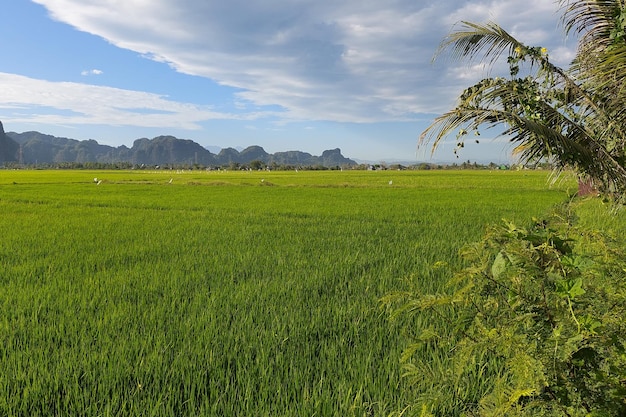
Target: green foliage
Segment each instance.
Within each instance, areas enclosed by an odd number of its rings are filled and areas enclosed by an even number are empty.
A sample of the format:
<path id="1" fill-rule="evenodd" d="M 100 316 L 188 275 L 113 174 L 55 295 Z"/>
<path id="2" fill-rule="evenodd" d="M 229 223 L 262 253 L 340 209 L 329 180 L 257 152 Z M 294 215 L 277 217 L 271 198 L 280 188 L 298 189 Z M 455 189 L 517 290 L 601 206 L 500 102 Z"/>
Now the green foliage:
<path id="1" fill-rule="evenodd" d="M 493 22 L 482 24 L 464 22 L 443 41 L 440 50 L 448 49 L 452 58 L 472 60 L 478 58 L 490 66 L 500 59 L 508 62 L 509 72 L 506 77 L 492 77 L 481 80 L 461 93 L 456 107 L 440 116 L 421 134 L 420 143 L 433 142 L 433 151 L 444 137 L 457 132 L 457 151 L 466 146 L 467 131 L 479 132 L 479 128 L 503 127 L 503 135 L 516 145 L 514 151 L 525 162 L 547 160 L 553 162 L 557 169 L 570 168 L 592 181 L 599 190 L 613 197 L 622 198 L 626 186 L 626 114 L 623 110 L 626 89 L 622 88 L 626 79 L 626 44 L 624 40 L 624 23 L 626 16 L 623 1 L 607 0 L 586 0 L 574 1 L 562 0 L 563 22 L 567 31 L 574 30 L 581 33 L 575 62 L 568 68 L 563 69 L 553 64 L 545 48 L 526 45 Z"/>
<path id="2" fill-rule="evenodd" d="M 525 229 L 509 222 L 490 228 L 483 240 L 464 248 L 462 254 L 468 265 L 450 279 L 447 293 L 395 294 L 385 297 L 386 302 L 404 301 L 396 312 L 414 312 L 417 340 L 405 352 L 406 375 L 425 393 L 419 396 L 416 408 L 426 408 L 436 415 L 519 416 L 623 416 L 626 412 L 626 287 L 626 254 L 621 243 L 595 230 L 577 225 L 572 206 L 565 206 Z"/>

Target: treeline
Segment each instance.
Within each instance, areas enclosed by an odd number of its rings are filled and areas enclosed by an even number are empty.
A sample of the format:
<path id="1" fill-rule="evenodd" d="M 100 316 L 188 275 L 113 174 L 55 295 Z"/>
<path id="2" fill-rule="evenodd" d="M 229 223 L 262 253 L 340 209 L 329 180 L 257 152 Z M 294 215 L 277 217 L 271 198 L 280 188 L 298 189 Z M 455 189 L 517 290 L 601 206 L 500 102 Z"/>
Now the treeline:
<path id="1" fill-rule="evenodd" d="M 359 169 L 353 165 L 343 165 L 327 166 L 319 164 L 313 165 L 304 165 L 282 164 L 275 163 L 267 164 L 261 161 L 253 161 L 249 163 L 242 163 L 232 162 L 227 164 L 217 165 L 191 164 L 180 163 L 156 165 L 152 164 L 135 164 L 131 162 L 50 162 L 31 164 L 20 164 L 16 162 L 11 162 L 3 164 L 5 169 L 37 169 L 41 170 L 50 169 L 85 170 L 232 170 L 239 170 L 243 171 L 250 170 L 306 170 L 310 171 L 321 170 L 330 170 Z"/>
<path id="2" fill-rule="evenodd" d="M 15 162 L 4 163 L 4 169 L 42 169 L 93 170 L 214 170 L 245 171 L 249 170 L 256 171 L 262 170 L 275 171 L 297 171 L 348 170 L 371 170 L 375 171 L 388 170 L 396 171 L 401 170 L 484 170 L 553 169 L 552 164 L 544 162 L 531 165 L 513 164 L 497 164 L 493 162 L 486 164 L 468 161 L 462 163 L 440 164 L 422 162 L 414 164 L 405 165 L 397 163 L 393 164 L 380 163 L 374 164 L 346 164 L 330 166 L 319 164 L 299 164 L 281 164 L 274 162 L 269 164 L 259 160 L 255 160 L 248 163 L 231 162 L 227 164 L 217 165 L 191 164 L 182 163 L 157 165 L 151 164 L 137 164 L 130 162 L 48 162 L 32 164 L 22 164 Z"/>
<path id="3" fill-rule="evenodd" d="M 409 165 L 395 164 L 387 164 L 383 163 L 371 165 L 360 165 L 350 168 L 353 169 L 386 170 L 505 170 L 528 169 L 545 169 L 549 170 L 554 168 L 552 164 L 548 162 L 540 162 L 532 164 L 499 164 L 492 162 L 485 164 L 476 162 L 472 162 L 468 161 L 461 163 L 444 164 L 421 162 Z"/>

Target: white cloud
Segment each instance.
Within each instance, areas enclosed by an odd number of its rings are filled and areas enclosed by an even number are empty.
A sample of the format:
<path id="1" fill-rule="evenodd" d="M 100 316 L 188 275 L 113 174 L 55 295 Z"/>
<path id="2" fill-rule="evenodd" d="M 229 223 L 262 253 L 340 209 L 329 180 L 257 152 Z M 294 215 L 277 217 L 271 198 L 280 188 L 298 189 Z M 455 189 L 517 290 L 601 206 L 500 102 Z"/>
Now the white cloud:
<path id="1" fill-rule="evenodd" d="M 101 70 L 96 69 L 92 69 L 90 70 L 86 70 L 81 72 L 81 75 L 85 76 L 94 75 L 99 75 L 103 74 L 103 71 Z"/>
<path id="2" fill-rule="evenodd" d="M 199 122 L 215 119 L 234 119 L 243 117 L 232 114 L 216 112 L 209 108 L 186 103 L 171 101 L 157 94 L 70 82 L 53 82 L 0 72 L 0 83 L 3 93 L 0 108 L 6 109 L 3 120 L 8 122 L 25 123 L 82 124 L 97 124 L 123 126 L 156 127 L 175 127 L 185 129 L 199 129 Z M 37 112 L 28 111 L 37 107 Z M 248 119 L 256 116 L 249 114 Z"/>
<path id="3" fill-rule="evenodd" d="M 259 2 L 239 0 L 130 0 L 113 2 L 102 0 L 33 0 L 47 8 L 55 19 L 104 38 L 115 45 L 132 50 L 158 61 L 166 62 L 180 72 L 211 78 L 221 84 L 242 89 L 235 99 L 259 106 L 277 105 L 285 109 L 281 116 L 286 120 L 327 120 L 349 122 L 363 122 L 414 119 L 418 113 L 438 113 L 450 107 L 458 93 L 467 85 L 475 72 L 430 64 L 439 43 L 458 20 L 482 21 L 495 20 L 530 44 L 540 44 L 558 52 L 559 57 L 569 56 L 556 28 L 558 21 L 555 2 L 544 0 L 485 0 L 460 3 L 456 0 L 440 0 L 436 2 L 418 2 L 411 0 L 370 1 L 356 0 L 278 0 Z"/>

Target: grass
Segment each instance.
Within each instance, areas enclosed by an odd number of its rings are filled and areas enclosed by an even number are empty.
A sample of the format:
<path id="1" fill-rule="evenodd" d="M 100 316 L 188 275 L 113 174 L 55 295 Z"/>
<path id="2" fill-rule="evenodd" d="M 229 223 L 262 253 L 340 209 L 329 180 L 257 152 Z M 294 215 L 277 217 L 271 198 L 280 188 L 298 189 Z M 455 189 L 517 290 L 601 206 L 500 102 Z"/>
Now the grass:
<path id="1" fill-rule="evenodd" d="M 458 265 L 457 250 L 465 243 L 479 239 L 486 225 L 504 217 L 521 223 L 566 199 L 575 186 L 570 180 L 549 188 L 543 172 L 366 172 L 340 172 L 0 171 L 0 271 L 0 415 L 194 416 L 199 415 L 309 416 L 389 415 L 414 395 L 400 376 L 399 356 L 407 337 L 400 322 L 390 322 L 377 300 L 390 291 L 418 287 L 431 291 L 443 283 L 436 262 Z"/>

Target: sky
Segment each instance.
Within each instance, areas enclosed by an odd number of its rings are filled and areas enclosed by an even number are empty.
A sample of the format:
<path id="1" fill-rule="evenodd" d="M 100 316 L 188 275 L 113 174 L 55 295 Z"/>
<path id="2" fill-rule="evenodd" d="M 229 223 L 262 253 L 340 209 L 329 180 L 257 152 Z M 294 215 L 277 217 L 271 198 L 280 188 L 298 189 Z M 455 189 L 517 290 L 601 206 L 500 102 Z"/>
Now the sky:
<path id="1" fill-rule="evenodd" d="M 443 38 L 461 21 L 484 23 L 493 20 L 529 46 L 546 46 L 553 62 L 566 67 L 574 55 L 575 41 L 564 36 L 557 2 L 550 0 L 435 0 L 55 0 L 11 0 L 3 3 L 3 17 L 0 28 L 0 118 L 6 131 L 34 131 L 81 140 L 94 139 L 103 144 L 132 146 L 134 139 L 167 135 L 193 140 L 208 148 L 260 146 L 270 153 L 299 149 L 318 156 L 326 149 L 341 148 L 343 156 L 362 161 L 455 161 L 453 137 L 443 143 L 433 156 L 430 146 L 417 147 L 420 134 L 438 115 L 452 108 L 462 90 L 487 75 L 507 75 L 504 66 L 489 71 L 480 65 L 433 58 Z M 469 144 L 459 154 L 460 161 L 509 162 L 511 158 L 506 139 L 483 135 L 480 144 Z"/>

